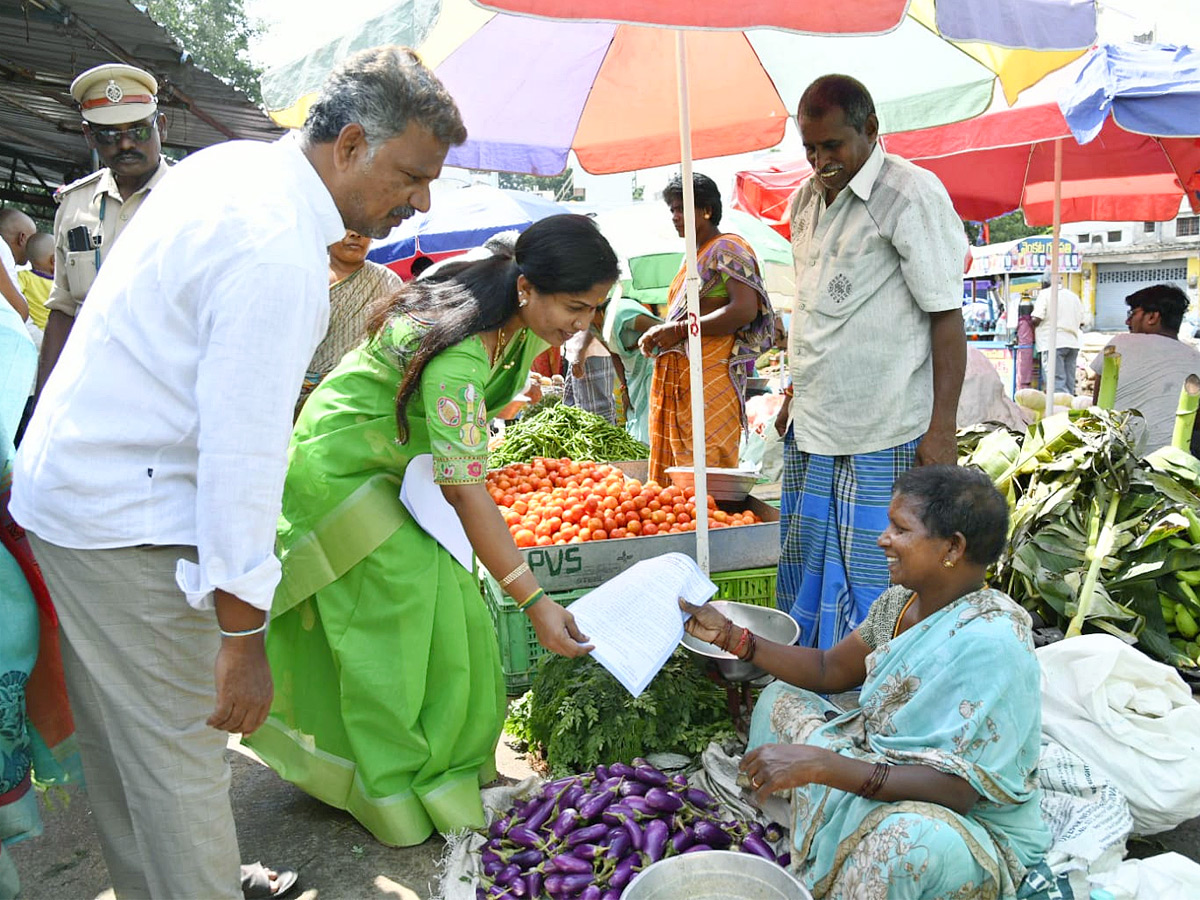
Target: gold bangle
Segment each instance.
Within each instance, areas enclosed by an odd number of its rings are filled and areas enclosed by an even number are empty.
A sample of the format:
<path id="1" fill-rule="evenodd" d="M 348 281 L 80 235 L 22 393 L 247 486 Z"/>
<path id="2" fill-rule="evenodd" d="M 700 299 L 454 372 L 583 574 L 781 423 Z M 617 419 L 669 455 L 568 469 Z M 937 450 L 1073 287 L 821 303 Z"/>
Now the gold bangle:
<path id="1" fill-rule="evenodd" d="M 527 561 L 523 561 L 499 582 L 501 587 L 507 587 L 522 575 L 529 572 L 530 568 Z"/>

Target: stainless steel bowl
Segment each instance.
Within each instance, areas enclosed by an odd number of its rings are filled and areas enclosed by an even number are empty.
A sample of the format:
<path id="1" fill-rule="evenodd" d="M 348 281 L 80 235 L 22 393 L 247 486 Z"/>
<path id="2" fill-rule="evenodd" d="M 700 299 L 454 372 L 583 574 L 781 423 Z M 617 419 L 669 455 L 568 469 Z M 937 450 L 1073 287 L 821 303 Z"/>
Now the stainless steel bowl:
<path id="1" fill-rule="evenodd" d="M 732 601 L 716 600 L 709 604 L 726 616 L 736 625 L 750 629 L 757 637 L 783 644 L 793 644 L 799 636 L 799 625 L 789 614 L 777 609 Z M 722 678 L 732 682 L 752 681 L 764 675 L 764 671 L 754 664 L 740 660 L 711 643 L 703 641 L 685 633 L 682 642 L 684 647 L 702 659 L 714 662 Z"/>
<path id="2" fill-rule="evenodd" d="M 706 468 L 707 492 L 719 501 L 740 502 L 746 498 L 757 483 L 757 473 L 750 470 L 723 468 Z M 692 467 L 667 467 L 666 473 L 674 486 L 681 488 L 694 487 L 696 473 Z"/>
<path id="3" fill-rule="evenodd" d="M 713 850 L 677 855 L 650 865 L 631 882 L 622 895 L 622 900 L 812 900 L 812 896 L 802 884 L 784 868 L 752 854 Z"/>

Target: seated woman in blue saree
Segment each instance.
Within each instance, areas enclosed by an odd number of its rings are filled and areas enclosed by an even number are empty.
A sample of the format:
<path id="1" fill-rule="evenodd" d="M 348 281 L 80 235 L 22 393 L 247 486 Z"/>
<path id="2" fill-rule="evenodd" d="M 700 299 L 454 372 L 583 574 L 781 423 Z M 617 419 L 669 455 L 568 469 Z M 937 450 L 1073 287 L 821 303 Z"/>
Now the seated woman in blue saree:
<path id="1" fill-rule="evenodd" d="M 1041 815 L 1037 771 L 1041 732 L 1040 680 L 1027 613 L 1007 595 L 984 586 L 985 569 L 999 556 L 1007 530 L 1007 505 L 983 472 L 952 466 L 928 466 L 911 470 L 898 478 L 889 511 L 889 526 L 877 542 L 886 553 L 893 586 L 880 596 L 859 628 L 828 651 L 770 643 L 732 625 L 715 609 L 688 607 L 687 632 L 726 648 L 780 678 L 763 692 L 753 713 L 748 752 L 740 765 L 760 804 L 776 793 L 790 801 L 793 869 L 817 898 L 928 900 L 1014 897 L 1027 869 L 1042 860 L 1051 838 Z M 844 711 L 820 696 L 861 687 L 860 708 Z"/>

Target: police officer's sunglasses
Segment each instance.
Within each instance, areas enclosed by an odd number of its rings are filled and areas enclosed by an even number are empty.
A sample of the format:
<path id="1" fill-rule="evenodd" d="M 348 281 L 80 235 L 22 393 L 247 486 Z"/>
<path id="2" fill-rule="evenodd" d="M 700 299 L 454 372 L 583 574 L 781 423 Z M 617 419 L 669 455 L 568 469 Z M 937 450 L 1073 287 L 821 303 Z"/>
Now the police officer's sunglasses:
<path id="1" fill-rule="evenodd" d="M 90 131 L 97 143 L 109 146 L 116 145 L 126 136 L 136 143 L 143 143 L 150 139 L 156 127 L 155 121 L 147 123 L 141 123 L 123 128 L 119 127 L 102 127 L 90 126 Z"/>

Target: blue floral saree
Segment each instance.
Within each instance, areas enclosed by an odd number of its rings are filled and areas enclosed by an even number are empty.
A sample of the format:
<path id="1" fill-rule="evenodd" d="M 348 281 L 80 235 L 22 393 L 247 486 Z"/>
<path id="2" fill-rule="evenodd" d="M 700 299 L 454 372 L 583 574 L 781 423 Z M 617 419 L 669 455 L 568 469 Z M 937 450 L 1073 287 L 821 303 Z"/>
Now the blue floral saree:
<path id="1" fill-rule="evenodd" d="M 871 762 L 924 765 L 965 779 L 981 797 L 966 817 L 934 803 L 909 801 L 884 803 L 814 783 L 791 790 L 793 868 L 817 898 L 876 900 L 939 900 L 949 898 L 1013 898 L 1027 868 L 1041 860 L 1051 840 L 1041 816 L 1037 769 L 1040 744 L 1040 681 L 1027 612 L 1001 592 L 985 589 L 961 598 L 869 653 L 859 709 L 844 712 L 815 694 L 776 681 L 762 693 L 753 715 L 749 749 L 768 743 L 805 743 Z"/>

